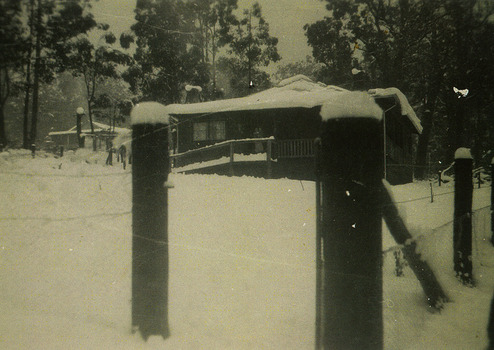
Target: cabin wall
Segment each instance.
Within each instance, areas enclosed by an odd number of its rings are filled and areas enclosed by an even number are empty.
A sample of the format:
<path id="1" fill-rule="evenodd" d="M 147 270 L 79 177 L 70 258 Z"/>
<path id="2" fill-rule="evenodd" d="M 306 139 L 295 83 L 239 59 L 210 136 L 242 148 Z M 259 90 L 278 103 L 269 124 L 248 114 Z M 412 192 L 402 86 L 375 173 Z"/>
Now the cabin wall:
<path id="1" fill-rule="evenodd" d="M 275 140 L 293 140 L 308 139 L 312 140 L 319 136 L 321 122 L 319 113 L 321 107 L 315 107 L 310 109 L 302 108 L 261 110 L 226 112 L 202 115 L 176 115 L 178 135 L 177 153 L 182 153 L 188 150 L 199 148 L 227 140 L 274 136 Z M 397 107 L 388 111 L 385 118 L 386 130 L 387 179 L 392 184 L 400 184 L 413 181 L 412 130 L 406 117 L 402 116 Z M 278 159 L 277 163 L 273 168 L 273 176 L 309 180 L 314 180 L 314 158 L 310 157 L 289 159 Z M 217 123 L 218 121 L 224 123 L 224 133 L 221 139 L 194 140 L 194 123 Z M 249 154 L 254 152 L 254 144 L 235 145 L 235 153 Z M 218 158 L 227 155 L 228 149 L 219 149 L 212 153 L 217 153 Z M 273 158 L 277 156 L 274 147 Z M 207 171 L 215 171 L 211 169 Z"/>
<path id="2" fill-rule="evenodd" d="M 247 111 L 242 111 L 226 112 L 202 115 L 173 115 L 178 121 L 177 128 L 177 136 L 175 137 L 177 144 L 172 147 L 180 153 L 193 149 L 199 148 L 217 143 L 225 140 L 238 139 L 244 139 L 273 136 L 278 140 L 314 138 L 318 136 L 320 123 L 320 117 L 319 115 L 320 107 L 316 107 L 309 109 L 302 108 L 292 109 L 271 109 Z M 207 129 L 208 138 L 199 140 L 194 135 L 194 124 L 202 124 L 202 127 Z M 224 136 L 219 138 L 215 136 L 211 129 L 215 123 L 224 123 Z"/>
<path id="3" fill-rule="evenodd" d="M 77 149 L 78 147 L 78 139 L 77 134 L 70 134 L 69 133 L 65 134 L 51 135 L 50 136 L 55 145 L 58 147 L 62 146 L 66 149 Z"/>

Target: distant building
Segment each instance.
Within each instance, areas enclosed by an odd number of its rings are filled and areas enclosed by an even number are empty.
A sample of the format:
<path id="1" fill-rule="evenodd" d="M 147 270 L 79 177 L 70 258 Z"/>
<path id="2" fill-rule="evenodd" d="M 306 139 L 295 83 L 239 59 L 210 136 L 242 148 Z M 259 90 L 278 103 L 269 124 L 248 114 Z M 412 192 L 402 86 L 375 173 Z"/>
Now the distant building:
<path id="1" fill-rule="evenodd" d="M 281 82 L 275 87 L 246 97 L 198 103 L 168 105 L 169 114 L 172 118 L 172 147 L 175 153 L 182 153 L 190 150 L 212 145 L 227 140 L 274 137 L 273 155 L 276 159 L 275 176 L 299 179 L 314 179 L 314 139 L 319 136 L 321 119 L 320 114 L 321 107 L 331 96 L 349 91 L 339 87 L 316 83 L 301 74 Z M 409 182 L 413 180 L 413 135 L 421 133 L 422 127 L 419 120 L 403 94 L 396 88 L 368 90 L 369 94 L 383 110 L 385 115 L 386 177 L 393 184 Z"/>
<path id="2" fill-rule="evenodd" d="M 120 133 L 129 133 L 131 130 L 124 128 L 114 127 L 98 122 L 93 121 L 94 133 L 92 132 L 88 121 L 83 121 L 81 136 L 84 140 L 84 148 L 93 148 L 93 139 L 96 140 L 97 149 L 107 149 L 109 146 L 111 141 Z M 52 147 L 58 147 L 62 146 L 66 149 L 78 149 L 77 125 L 68 130 L 62 131 L 53 131 L 48 134 L 49 139 L 50 137 Z"/>

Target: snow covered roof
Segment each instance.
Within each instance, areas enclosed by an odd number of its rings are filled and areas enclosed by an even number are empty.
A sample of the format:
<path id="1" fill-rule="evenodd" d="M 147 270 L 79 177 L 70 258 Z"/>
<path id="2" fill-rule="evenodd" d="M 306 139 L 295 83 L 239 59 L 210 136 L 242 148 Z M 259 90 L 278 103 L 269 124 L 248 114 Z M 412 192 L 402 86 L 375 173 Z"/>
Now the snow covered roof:
<path id="1" fill-rule="evenodd" d="M 271 88 L 264 91 L 241 98 L 237 98 L 188 104 L 173 104 L 166 107 L 170 115 L 183 114 L 196 114 L 220 112 L 235 111 L 241 111 L 263 109 L 294 108 L 296 107 L 309 108 L 317 106 L 321 106 L 331 95 L 340 93 L 348 90 L 334 86 L 328 86 L 324 84 L 314 82 L 303 75 L 299 75 L 294 77 L 284 80 L 276 87 Z"/>
<path id="2" fill-rule="evenodd" d="M 418 133 L 421 133 L 423 129 L 420 120 L 416 115 L 413 109 L 410 105 L 405 95 L 397 88 L 391 87 L 393 88 L 380 89 L 382 88 L 370 89 L 368 92 L 372 97 L 377 98 L 386 98 L 393 97 L 399 104 L 401 108 L 401 114 L 408 117 L 410 121 L 416 129 Z"/>
<path id="3" fill-rule="evenodd" d="M 383 116 L 383 110 L 377 105 L 375 101 L 368 93 L 360 91 L 350 91 L 344 93 L 332 95 L 323 105 L 320 112 L 323 121 L 326 121 L 330 119 L 348 118 L 361 117 L 368 117 L 381 121 Z"/>
<path id="4" fill-rule="evenodd" d="M 130 129 L 118 127 L 110 127 L 109 125 L 102 123 L 93 121 L 93 125 L 95 133 L 96 132 L 107 131 L 114 130 L 115 133 L 125 133 L 130 132 Z M 65 135 L 76 134 L 77 132 L 77 126 L 74 126 L 68 130 L 64 131 L 59 131 L 49 132 L 48 136 L 61 135 Z M 81 130 L 81 132 L 87 134 L 91 134 L 91 129 L 86 128 Z"/>
<path id="5" fill-rule="evenodd" d="M 328 85 L 318 82 L 314 82 L 309 78 L 303 75 L 297 75 L 282 81 L 275 87 L 245 97 L 188 104 L 173 104 L 166 106 L 166 112 L 170 115 L 183 115 L 202 114 L 235 111 L 244 111 L 266 109 L 297 108 L 310 108 L 318 106 L 323 106 L 326 102 L 331 101 L 341 94 L 350 92 L 345 89 L 336 86 Z M 373 89 L 366 92 L 374 98 L 394 98 L 400 106 L 402 115 L 407 116 L 410 121 L 419 133 L 423 130 L 418 118 L 402 92 L 396 88 L 390 88 L 386 89 Z M 348 111 L 355 110 L 354 101 L 348 100 Z"/>

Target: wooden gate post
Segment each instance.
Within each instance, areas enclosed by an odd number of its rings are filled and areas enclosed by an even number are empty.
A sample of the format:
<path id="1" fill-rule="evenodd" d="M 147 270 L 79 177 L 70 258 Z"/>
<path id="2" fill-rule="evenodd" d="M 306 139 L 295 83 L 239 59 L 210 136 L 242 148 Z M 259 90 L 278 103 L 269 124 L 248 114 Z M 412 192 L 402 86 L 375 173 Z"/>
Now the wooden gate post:
<path id="1" fill-rule="evenodd" d="M 169 169 L 168 138 L 168 118 L 165 107 L 157 103 L 149 102 L 136 105 L 131 114 L 133 129 L 132 154 L 133 158 L 132 177 L 133 190 L 132 199 L 133 203 L 132 214 L 133 235 L 132 244 L 132 325 L 134 330 L 139 331 L 145 340 L 152 335 L 161 335 L 164 339 L 170 335 L 168 320 L 168 196 L 166 183 Z"/>
<path id="2" fill-rule="evenodd" d="M 455 162 L 454 169 L 455 173 L 454 216 L 453 230 L 454 270 L 458 279 L 464 284 L 469 285 L 473 285 L 472 264 L 472 203 L 473 187 L 472 172 L 473 160 L 469 148 L 459 148 L 455 153 Z"/>
<path id="3" fill-rule="evenodd" d="M 322 264 L 321 329 L 315 331 L 320 333 L 322 340 L 316 340 L 316 346 L 325 349 L 383 349 L 382 290 L 382 218 L 380 201 L 383 173 L 383 137 L 382 110 L 365 93 L 352 93 L 342 101 L 334 101 L 321 109 L 322 123 L 320 164 L 321 197 L 322 203 L 321 214 Z"/>

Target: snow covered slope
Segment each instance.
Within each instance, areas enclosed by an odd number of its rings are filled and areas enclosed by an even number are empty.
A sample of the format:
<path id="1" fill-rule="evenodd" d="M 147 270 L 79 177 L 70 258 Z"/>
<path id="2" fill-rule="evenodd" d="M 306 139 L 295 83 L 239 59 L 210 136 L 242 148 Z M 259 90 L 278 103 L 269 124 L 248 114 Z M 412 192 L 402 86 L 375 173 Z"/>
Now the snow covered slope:
<path id="1" fill-rule="evenodd" d="M 131 277 L 131 173 L 120 166 L 104 167 L 106 154 L 69 152 L 62 158 L 40 154 L 33 160 L 29 152 L 13 151 L 0 154 L 0 315 L 0 349 L 314 349 L 315 297 L 314 247 L 315 213 L 314 183 L 308 182 L 198 175 L 170 175 L 175 188 L 170 191 L 170 321 L 172 336 L 166 340 L 154 336 L 145 344 L 138 335 L 131 334 L 130 317 Z M 384 233 L 384 291 L 385 341 L 386 349 L 481 349 L 485 346 L 488 311 L 494 285 L 494 261 L 487 256 L 478 264 L 476 288 L 463 287 L 456 282 L 445 262 L 451 245 L 451 233 L 447 229 L 452 213 L 452 187 L 437 188 L 434 202 L 430 203 L 428 182 L 393 187 L 393 192 L 414 233 L 421 241 L 420 247 L 438 262 L 434 267 L 453 301 L 440 313 L 433 314 L 428 311 L 420 286 L 408 268 L 400 279 L 393 274 L 394 260 L 388 249 L 395 245 L 388 233 Z M 474 205 L 478 208 L 488 205 L 489 187 L 474 191 Z M 493 248 L 485 244 L 488 232 L 477 232 L 477 246 L 494 256 Z"/>

